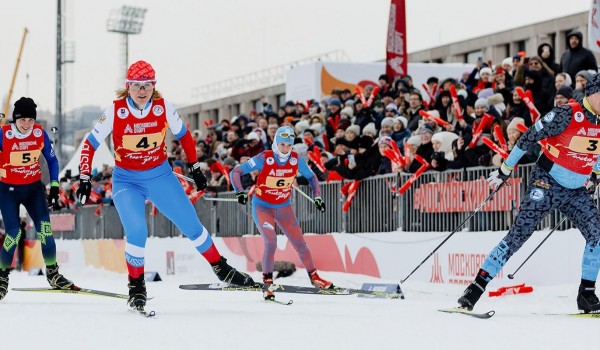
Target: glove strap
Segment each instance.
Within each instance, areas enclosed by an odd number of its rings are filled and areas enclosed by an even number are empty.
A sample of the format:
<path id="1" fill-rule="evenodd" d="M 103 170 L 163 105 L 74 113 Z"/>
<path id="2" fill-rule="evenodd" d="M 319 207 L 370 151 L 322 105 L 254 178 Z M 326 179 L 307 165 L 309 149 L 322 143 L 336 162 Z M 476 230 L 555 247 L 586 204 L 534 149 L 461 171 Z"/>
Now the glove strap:
<path id="1" fill-rule="evenodd" d="M 51 182 L 51 187 L 57 187 L 59 186 L 59 182 L 55 180 L 54 180 L 52 181 Z"/>
<path id="2" fill-rule="evenodd" d="M 80 181 L 90 181 L 90 176 L 86 174 L 80 174 L 79 179 L 80 177 Z"/>
<path id="3" fill-rule="evenodd" d="M 507 165 L 503 162 L 500 167 L 500 170 L 503 174 L 508 176 L 514 169 L 514 167 L 511 167 Z"/>
<path id="4" fill-rule="evenodd" d="M 200 169 L 200 166 L 201 168 L 200 162 L 196 162 L 190 165 L 190 167 L 192 172 L 196 171 L 196 170 Z"/>

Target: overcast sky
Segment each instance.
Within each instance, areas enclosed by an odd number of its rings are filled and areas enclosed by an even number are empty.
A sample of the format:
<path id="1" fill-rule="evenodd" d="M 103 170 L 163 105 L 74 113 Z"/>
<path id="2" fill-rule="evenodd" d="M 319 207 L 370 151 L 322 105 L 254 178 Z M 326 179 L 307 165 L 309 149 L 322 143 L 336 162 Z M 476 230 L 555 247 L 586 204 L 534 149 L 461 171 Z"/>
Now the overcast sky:
<path id="1" fill-rule="evenodd" d="M 344 50 L 352 61 L 372 61 L 384 58 L 389 0 L 350 1 L 334 0 L 222 0 L 144 0 L 119 0 L 85 1 L 63 0 L 66 4 L 66 39 L 75 43 L 75 62 L 67 65 L 64 110 L 87 105 L 108 106 L 114 98 L 120 67 L 119 35 L 105 31 L 109 10 L 126 5 L 148 8 L 142 34 L 130 36 L 129 52 L 130 62 L 140 59 L 149 61 L 157 71 L 158 88 L 167 99 L 177 104 L 189 104 L 194 102 L 191 91 L 195 87 L 338 49 Z M 408 52 L 419 50 L 584 11 L 589 8 L 591 0 L 552 1 L 494 0 L 485 1 L 467 0 L 407 0 Z M 7 98 L 24 26 L 29 30 L 11 102 L 26 94 L 37 101 L 41 110 L 55 111 L 56 0 L 3 0 L 0 6 L 2 39 L 0 43 L 0 97 Z"/>

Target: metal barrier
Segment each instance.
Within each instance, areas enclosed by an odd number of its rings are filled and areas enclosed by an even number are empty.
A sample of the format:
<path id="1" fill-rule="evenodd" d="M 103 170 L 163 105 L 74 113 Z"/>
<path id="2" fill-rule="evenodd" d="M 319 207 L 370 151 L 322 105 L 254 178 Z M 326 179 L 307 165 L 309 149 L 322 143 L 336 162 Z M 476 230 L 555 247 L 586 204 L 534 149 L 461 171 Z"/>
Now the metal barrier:
<path id="1" fill-rule="evenodd" d="M 298 220 L 304 232 L 323 234 L 337 232 L 355 233 L 360 232 L 386 232 L 399 230 L 417 232 L 428 232 L 435 231 L 448 232 L 454 230 L 490 192 L 485 179 L 493 167 L 477 167 L 443 172 L 430 171 L 421 175 L 402 196 L 396 191 L 412 174 L 390 174 L 368 178 L 361 181 L 349 210 L 343 213 L 344 198 L 341 194 L 342 181 L 321 184 L 322 197 L 326 205 L 326 213 L 319 212 L 310 200 L 294 192 L 292 203 L 295 209 Z M 195 203 L 195 209 L 203 225 L 213 234 L 224 237 L 260 234 L 254 224 L 251 205 L 242 206 L 237 203 L 234 192 L 222 192 L 213 196 L 207 195 Z M 523 197 L 529 180 L 529 175 L 534 163 L 517 167 L 511 185 L 497 193 L 484 208 L 465 223 L 464 231 L 500 231 L 509 230 L 520 201 Z M 97 206 L 85 206 L 76 210 L 75 231 L 53 233 L 56 237 L 68 239 L 124 238 L 123 228 L 114 206 L 105 206 L 97 212 Z M 159 212 L 152 216 L 152 206 L 148 205 L 146 212 L 149 235 L 155 237 L 178 237 L 183 235 L 178 228 Z M 557 211 L 552 211 L 542 220 L 537 229 L 552 228 L 562 220 L 563 215 Z M 312 198 L 311 188 L 307 185 L 298 188 Z M 567 219 L 558 229 L 563 230 L 574 227 Z"/>

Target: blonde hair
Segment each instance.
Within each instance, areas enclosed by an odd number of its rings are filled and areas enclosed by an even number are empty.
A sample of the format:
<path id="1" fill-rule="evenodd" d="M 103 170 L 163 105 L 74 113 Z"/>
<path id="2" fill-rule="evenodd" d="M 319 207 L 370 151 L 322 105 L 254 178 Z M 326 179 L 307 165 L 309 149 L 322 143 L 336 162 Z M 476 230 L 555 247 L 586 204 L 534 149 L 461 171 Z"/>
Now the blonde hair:
<path id="1" fill-rule="evenodd" d="M 124 88 L 123 88 L 116 90 L 116 95 L 117 99 L 123 99 L 129 96 L 128 88 L 126 87 Z M 151 100 L 154 100 L 162 98 L 162 94 L 158 91 L 155 89 L 154 88 L 151 98 Z"/>

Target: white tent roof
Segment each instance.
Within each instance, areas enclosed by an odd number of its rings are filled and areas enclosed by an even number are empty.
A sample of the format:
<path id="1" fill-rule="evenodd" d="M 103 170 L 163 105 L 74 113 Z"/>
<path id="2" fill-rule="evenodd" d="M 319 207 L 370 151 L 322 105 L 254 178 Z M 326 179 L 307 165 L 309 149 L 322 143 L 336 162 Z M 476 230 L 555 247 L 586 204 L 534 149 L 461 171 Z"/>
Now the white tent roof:
<path id="1" fill-rule="evenodd" d="M 112 153 L 109 149 L 106 143 L 102 142 L 96 151 L 93 160 L 92 165 L 92 169 L 102 170 L 101 169 L 104 163 L 110 166 L 115 166 L 114 157 Z M 90 133 L 86 134 L 86 135 L 69 161 L 59 172 L 59 179 L 63 177 L 67 169 L 71 170 L 72 175 L 76 175 L 79 174 L 79 167 L 81 151 L 84 143 Z"/>

